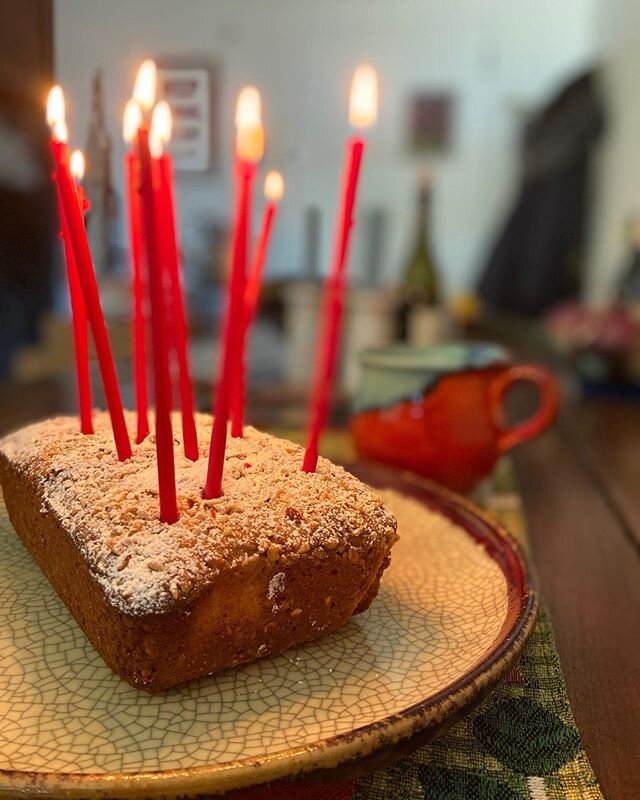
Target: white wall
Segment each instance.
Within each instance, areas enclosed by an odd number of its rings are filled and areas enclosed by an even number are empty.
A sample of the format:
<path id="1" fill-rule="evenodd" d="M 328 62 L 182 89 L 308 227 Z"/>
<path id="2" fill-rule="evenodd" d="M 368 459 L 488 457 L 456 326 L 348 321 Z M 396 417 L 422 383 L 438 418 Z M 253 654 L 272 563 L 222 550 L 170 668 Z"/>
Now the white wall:
<path id="1" fill-rule="evenodd" d="M 347 86 L 351 70 L 361 60 L 376 64 L 381 78 L 381 118 L 370 138 L 361 188 L 360 207 L 385 206 L 389 211 L 390 233 L 386 275 L 395 279 L 404 257 L 413 221 L 412 207 L 416 161 L 405 152 L 407 101 L 413 90 L 428 88 L 450 90 L 456 97 L 453 151 L 436 163 L 435 242 L 449 290 L 459 290 L 470 283 L 514 186 L 516 114 L 512 105 L 536 103 L 591 56 L 595 37 L 593 0 L 266 0 L 55 0 L 55 32 L 57 77 L 69 94 L 71 137 L 82 144 L 85 140 L 90 81 L 95 66 L 103 67 L 109 123 L 115 146 L 115 166 L 119 165 L 123 150 L 120 138 L 121 109 L 130 92 L 137 63 L 144 56 L 204 57 L 219 65 L 222 154 L 230 153 L 232 110 L 237 89 L 246 82 L 256 83 L 263 92 L 268 141 L 266 167 L 280 167 L 287 177 L 288 191 L 277 232 L 269 273 L 290 273 L 299 269 L 302 256 L 302 217 L 305 204 L 317 203 L 325 210 L 324 263 L 327 257 L 346 123 Z M 182 175 L 179 184 L 182 231 L 188 249 L 198 222 L 213 214 L 225 220 L 229 213 L 229 163 L 224 157 L 219 172 L 202 175 Z M 115 176 L 119 192 L 123 186 L 119 168 Z M 352 263 L 357 270 L 358 247 Z"/>

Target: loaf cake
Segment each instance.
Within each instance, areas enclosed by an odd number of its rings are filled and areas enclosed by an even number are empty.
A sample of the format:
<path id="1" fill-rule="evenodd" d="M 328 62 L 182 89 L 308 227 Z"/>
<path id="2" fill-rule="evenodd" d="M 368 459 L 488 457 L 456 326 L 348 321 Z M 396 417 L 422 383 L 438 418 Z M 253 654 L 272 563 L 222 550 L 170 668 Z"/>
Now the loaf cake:
<path id="1" fill-rule="evenodd" d="M 396 522 L 375 493 L 343 469 L 320 457 L 316 473 L 301 472 L 302 448 L 247 426 L 243 439 L 228 439 L 222 497 L 211 501 L 202 498 L 212 417 L 198 414 L 197 425 L 201 458 L 195 463 L 184 458 L 179 435 L 174 438 L 179 518 L 172 526 L 159 521 L 155 443 L 152 436 L 135 446 L 131 459 L 117 461 L 108 414 L 95 412 L 95 435 L 81 435 L 76 418 L 62 417 L 36 423 L 0 440 L 0 478 L 11 523 L 47 578 L 109 667 L 132 686 L 154 692 L 309 641 L 341 628 L 353 614 L 366 610 L 376 595 L 396 537 Z M 133 433 L 135 417 L 128 413 L 126 422 Z"/>

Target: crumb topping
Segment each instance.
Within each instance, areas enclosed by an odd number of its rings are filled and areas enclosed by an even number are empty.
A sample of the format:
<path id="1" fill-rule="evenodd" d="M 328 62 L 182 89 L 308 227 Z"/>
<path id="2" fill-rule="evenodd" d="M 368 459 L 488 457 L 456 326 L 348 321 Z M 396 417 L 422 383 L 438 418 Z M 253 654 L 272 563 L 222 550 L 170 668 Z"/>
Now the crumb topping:
<path id="1" fill-rule="evenodd" d="M 28 426 L 0 440 L 0 452 L 20 470 L 30 473 L 37 480 L 43 496 L 43 511 L 53 511 L 75 543 L 112 605 L 133 616 L 169 611 L 178 602 L 190 602 L 212 583 L 222 568 L 234 568 L 252 559 L 266 558 L 280 568 L 268 588 L 270 598 L 276 599 L 284 581 L 287 562 L 306 553 L 321 558 L 335 549 L 351 561 L 359 557 L 359 551 L 385 538 L 390 547 L 396 537 L 396 521 L 385 509 L 381 498 L 347 471 L 320 457 L 315 474 L 301 471 L 303 447 L 246 426 L 244 438 L 227 438 L 222 498 L 205 501 L 202 496 L 213 417 L 199 413 L 196 418 L 200 457 L 196 463 L 184 458 L 179 417 L 174 417 L 174 445 L 179 521 L 171 525 L 159 521 L 156 454 L 153 433 L 140 444 L 133 444 L 133 457 L 122 463 L 116 457 L 108 413 L 94 412 L 95 434 L 81 435 L 76 417 L 59 417 Z M 135 414 L 125 413 L 132 444 L 135 439 Z"/>

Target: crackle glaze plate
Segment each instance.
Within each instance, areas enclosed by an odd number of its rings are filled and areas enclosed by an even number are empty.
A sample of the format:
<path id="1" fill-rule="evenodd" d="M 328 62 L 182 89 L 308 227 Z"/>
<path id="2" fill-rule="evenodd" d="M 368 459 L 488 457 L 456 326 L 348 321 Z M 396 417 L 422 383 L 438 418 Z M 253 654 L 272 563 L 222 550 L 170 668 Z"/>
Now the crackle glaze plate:
<path id="1" fill-rule="evenodd" d="M 26 553 L 0 505 L 0 798 L 178 798 L 231 795 L 244 798 L 280 797 L 273 783 L 345 779 L 386 763 L 422 743 L 474 706 L 508 669 L 520 653 L 536 619 L 537 596 L 527 564 L 511 537 L 465 500 L 422 482 L 360 465 L 355 473 L 380 489 L 388 485 L 397 493 L 385 495 L 398 520 L 400 537 L 377 599 L 368 611 L 352 619 L 341 631 L 315 642 L 164 694 L 151 696 L 136 691 L 111 674 Z"/>

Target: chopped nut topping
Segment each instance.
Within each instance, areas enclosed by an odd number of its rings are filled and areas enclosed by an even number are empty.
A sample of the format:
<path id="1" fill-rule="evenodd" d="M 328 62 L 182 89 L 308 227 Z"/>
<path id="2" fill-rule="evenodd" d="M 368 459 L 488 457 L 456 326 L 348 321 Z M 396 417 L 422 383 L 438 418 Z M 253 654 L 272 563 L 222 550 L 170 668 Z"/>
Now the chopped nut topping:
<path id="1" fill-rule="evenodd" d="M 383 509 L 379 496 L 341 468 L 320 457 L 316 473 L 301 471 L 302 448 L 246 426 L 243 439 L 228 439 L 222 498 L 205 500 L 202 496 L 212 424 L 210 415 L 195 416 L 201 457 L 195 462 L 183 457 L 180 413 L 173 415 L 175 471 L 180 517 L 173 525 L 160 522 L 155 438 L 153 434 L 133 446 L 132 457 L 121 463 L 116 457 L 109 414 L 94 411 L 94 435 L 82 436 L 75 417 L 60 417 L 32 425 L 0 440 L 0 450 L 17 469 L 31 474 L 39 484 L 43 510 L 56 516 L 74 543 L 111 605 L 132 616 L 168 612 L 179 598 L 187 598 L 212 584 L 222 569 L 239 569 L 261 557 L 280 567 L 297 558 L 328 559 L 331 551 L 345 553 L 358 535 L 357 552 L 390 545 L 395 539 L 395 520 Z M 296 601 L 290 602 L 285 595 L 278 599 L 278 614 L 295 612 Z M 132 443 L 135 441 L 136 413 L 124 412 Z"/>
<path id="2" fill-rule="evenodd" d="M 303 517 L 302 513 L 297 509 L 291 506 L 288 506 L 285 511 L 285 515 L 288 519 L 298 523 L 302 521 Z"/>
<path id="3" fill-rule="evenodd" d="M 267 550 L 267 556 L 270 562 L 275 562 L 280 558 L 280 552 L 278 546 L 272 543 L 269 546 Z"/>
<path id="4" fill-rule="evenodd" d="M 132 555 L 128 553 L 123 555 L 118 559 L 117 566 L 118 571 L 124 570 L 127 566 Z"/>

